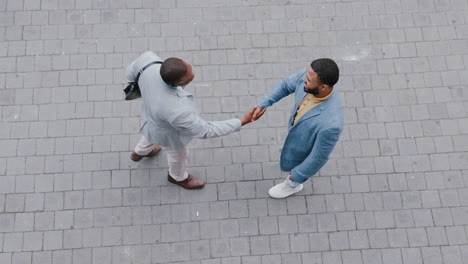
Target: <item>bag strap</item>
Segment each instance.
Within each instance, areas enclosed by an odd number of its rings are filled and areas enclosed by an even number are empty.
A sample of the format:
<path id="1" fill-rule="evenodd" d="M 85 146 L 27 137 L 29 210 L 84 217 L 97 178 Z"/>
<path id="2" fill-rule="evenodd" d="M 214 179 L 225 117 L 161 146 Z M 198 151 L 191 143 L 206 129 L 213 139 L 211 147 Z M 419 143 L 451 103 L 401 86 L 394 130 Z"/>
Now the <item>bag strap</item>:
<path id="1" fill-rule="evenodd" d="M 161 64 L 164 62 L 160 61 L 154 61 L 150 63 L 145 66 L 141 69 L 139 71 L 136 77 L 135 82 L 135 83 L 139 83 L 138 82 L 140 76 L 146 69 L 154 64 Z"/>

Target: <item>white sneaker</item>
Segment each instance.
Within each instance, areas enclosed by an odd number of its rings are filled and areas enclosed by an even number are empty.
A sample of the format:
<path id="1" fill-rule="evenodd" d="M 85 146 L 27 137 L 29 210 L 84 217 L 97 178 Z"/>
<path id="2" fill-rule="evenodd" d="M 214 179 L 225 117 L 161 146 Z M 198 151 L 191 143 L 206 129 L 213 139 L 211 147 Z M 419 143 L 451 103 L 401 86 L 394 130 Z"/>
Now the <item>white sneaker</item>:
<path id="1" fill-rule="evenodd" d="M 289 196 L 302 190 L 303 188 L 303 184 L 301 184 L 295 188 L 291 188 L 287 183 L 285 180 L 284 182 L 280 183 L 269 189 L 268 194 L 273 198 L 284 198 Z"/>

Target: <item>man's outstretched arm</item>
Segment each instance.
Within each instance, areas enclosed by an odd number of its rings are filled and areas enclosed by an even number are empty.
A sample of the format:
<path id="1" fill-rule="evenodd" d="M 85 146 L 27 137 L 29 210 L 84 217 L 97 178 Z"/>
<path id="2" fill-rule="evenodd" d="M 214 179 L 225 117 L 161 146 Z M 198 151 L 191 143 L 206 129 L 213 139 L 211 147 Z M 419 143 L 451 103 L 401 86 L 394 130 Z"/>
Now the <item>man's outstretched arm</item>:
<path id="1" fill-rule="evenodd" d="M 170 124 L 184 135 L 204 139 L 218 137 L 227 135 L 236 131 L 239 131 L 241 127 L 251 122 L 252 122 L 252 116 L 255 108 L 248 110 L 242 118 L 238 119 L 239 118 L 230 119 L 222 121 L 207 121 L 203 119 L 195 113 L 190 111 L 184 112 L 176 115 L 170 120 Z"/>
<path id="2" fill-rule="evenodd" d="M 270 106 L 279 101 L 290 94 L 295 92 L 298 82 L 302 81 L 302 77 L 305 73 L 305 69 L 301 71 L 288 77 L 283 79 L 278 83 L 270 90 L 266 93 L 260 101 L 255 107 L 255 110 L 253 116 L 253 120 L 256 120 L 262 116 L 266 110 L 266 108 Z"/>

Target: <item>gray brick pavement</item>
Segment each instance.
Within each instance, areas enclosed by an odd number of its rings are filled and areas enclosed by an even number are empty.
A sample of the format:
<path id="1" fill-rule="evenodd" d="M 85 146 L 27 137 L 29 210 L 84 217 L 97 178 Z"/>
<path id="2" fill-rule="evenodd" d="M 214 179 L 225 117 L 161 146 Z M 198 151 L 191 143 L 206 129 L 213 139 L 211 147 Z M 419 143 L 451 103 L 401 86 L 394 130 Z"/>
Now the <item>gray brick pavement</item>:
<path id="1" fill-rule="evenodd" d="M 465 0 L 437 1 L 431 0 L 353 1 L 171 0 L 146 0 L 142 1 L 74 0 L 0 0 L 0 264 L 96 263 L 273 264 L 278 263 L 305 264 L 468 263 L 468 257 L 468 25 L 468 4 Z M 163 155 L 135 164 L 128 156 L 137 139 L 141 101 L 122 101 L 125 67 L 137 54 L 152 49 L 164 58 L 178 56 L 193 64 L 197 79 L 187 89 L 194 94 L 202 116 L 209 120 L 237 117 L 253 105 L 278 80 L 300 69 L 317 57 L 332 57 L 341 68 L 339 87 L 345 107 L 345 127 L 340 140 L 325 167 L 305 185 L 304 191 L 284 200 L 272 200 L 266 191 L 283 177 L 278 165 L 292 103 L 290 97 L 270 108 L 263 118 L 232 135 L 210 140 L 194 140 L 190 146 L 190 171 L 209 182 L 203 190 L 187 191 L 166 183 L 167 161 Z"/>

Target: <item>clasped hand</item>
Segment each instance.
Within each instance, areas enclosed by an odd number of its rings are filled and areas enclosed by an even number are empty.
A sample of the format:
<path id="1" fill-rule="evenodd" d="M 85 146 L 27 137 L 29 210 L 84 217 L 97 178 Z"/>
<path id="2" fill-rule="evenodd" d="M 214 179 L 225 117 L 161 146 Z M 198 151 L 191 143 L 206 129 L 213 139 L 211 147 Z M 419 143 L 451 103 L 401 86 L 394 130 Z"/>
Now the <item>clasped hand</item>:
<path id="1" fill-rule="evenodd" d="M 250 109 L 240 120 L 241 120 L 241 124 L 244 125 L 257 120 L 264 114 L 267 109 L 267 107 L 263 108 L 263 109 L 261 108 L 257 105 L 256 105 Z"/>

